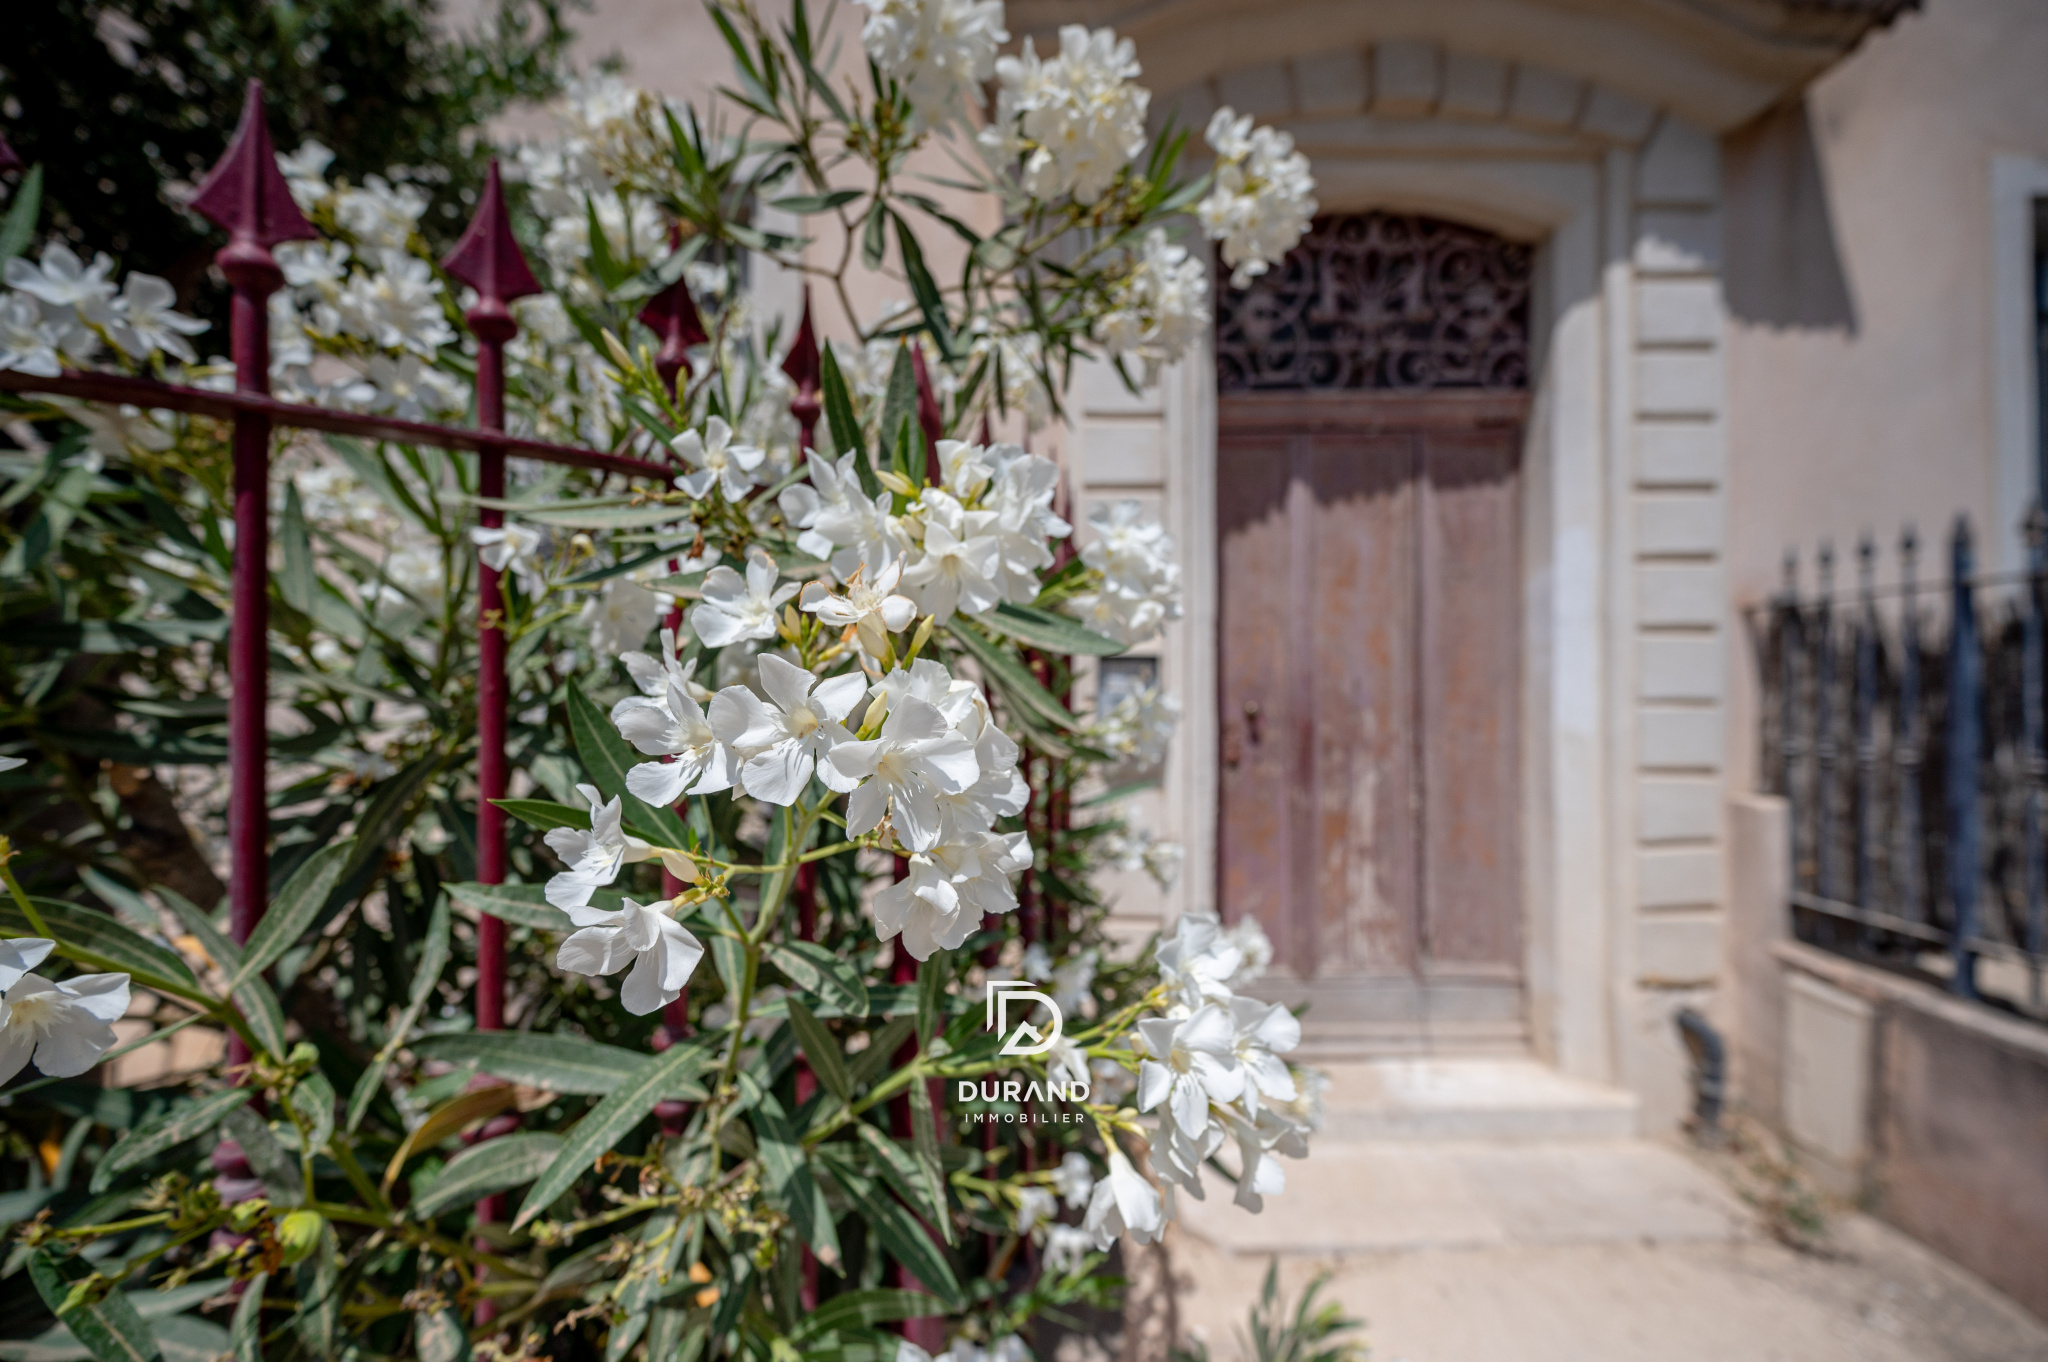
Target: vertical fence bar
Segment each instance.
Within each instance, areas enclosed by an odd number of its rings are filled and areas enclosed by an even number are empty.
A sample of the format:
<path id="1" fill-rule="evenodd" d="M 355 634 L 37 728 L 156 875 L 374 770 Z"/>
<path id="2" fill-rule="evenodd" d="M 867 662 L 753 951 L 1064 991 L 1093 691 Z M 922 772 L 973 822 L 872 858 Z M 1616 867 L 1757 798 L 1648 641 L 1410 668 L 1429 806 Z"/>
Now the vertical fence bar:
<path id="1" fill-rule="evenodd" d="M 1958 516 L 1952 536 L 1952 621 L 1949 651 L 1949 704 L 1946 777 L 1948 827 L 1948 875 L 1950 895 L 1953 967 L 1950 990 L 1965 998 L 1978 997 L 1975 976 L 1975 953 L 1970 944 L 1978 934 L 1978 900 L 1982 827 L 1980 792 L 1982 733 L 1982 662 L 1974 598 L 1974 559 L 1972 535 L 1966 518 Z"/>
<path id="2" fill-rule="evenodd" d="M 268 416 L 242 411 L 234 417 L 232 442 L 234 542 L 231 587 L 229 736 L 230 930 L 235 942 L 245 942 L 267 905 L 267 749 L 268 459 L 272 427 Z M 270 390 L 267 298 L 285 282 L 270 248 L 281 241 L 314 238 L 317 234 L 296 205 L 279 170 L 266 124 L 261 82 L 250 81 L 237 131 L 228 150 L 188 206 L 230 233 L 230 241 L 214 258 L 232 288 L 230 334 L 238 391 L 266 396 Z M 247 1058 L 237 1041 L 230 1040 L 230 1063 Z"/>
<path id="3" fill-rule="evenodd" d="M 1787 804 L 1788 882 L 1795 891 L 1806 884 L 1802 872 L 1802 812 L 1798 789 L 1802 753 L 1799 732 L 1798 662 L 1801 627 L 1798 593 L 1798 562 L 1796 550 L 1788 549 L 1784 557 L 1778 619 L 1780 762 L 1780 787 Z"/>
<path id="4" fill-rule="evenodd" d="M 1893 875 L 1895 912 L 1915 922 L 1926 921 L 1921 776 L 1925 734 L 1921 697 L 1922 654 L 1917 576 L 1917 534 L 1910 524 L 1903 529 L 1900 542 L 1902 593 L 1901 616 L 1901 652 L 1894 749 L 1895 778 L 1898 783 L 1897 847 Z"/>
<path id="5" fill-rule="evenodd" d="M 2038 501 L 2030 507 L 2024 526 L 2028 552 L 2028 577 L 2024 593 L 2023 731 L 2025 748 L 2024 763 L 2026 790 L 2022 829 L 2027 911 L 2025 941 L 2029 987 L 2029 1005 L 2039 1012 L 2043 1004 L 2041 955 L 2044 919 L 2048 914 L 2048 857 L 2043 857 L 2043 781 L 2048 772 L 2048 756 L 2043 747 L 2044 660 L 2043 577 L 2048 568 L 2048 516 Z"/>
<path id="6" fill-rule="evenodd" d="M 1873 538 L 1865 533 L 1858 545 L 1860 603 L 1855 631 L 1855 686 L 1854 717 L 1857 775 L 1854 863 L 1854 902 L 1867 911 L 1875 908 L 1875 851 L 1878 789 L 1877 770 L 1876 704 L 1878 684 L 1879 638 L 1874 582 L 1876 548 Z M 1858 934 L 1867 937 L 1867 929 Z"/>
<path id="7" fill-rule="evenodd" d="M 1815 699 L 1814 748 L 1816 761 L 1815 836 L 1817 892 L 1823 899 L 1838 900 L 1842 897 L 1838 837 L 1839 799 L 1836 700 L 1836 655 L 1833 619 L 1834 553 L 1832 543 L 1824 540 L 1817 555 L 1818 593 L 1815 610 Z M 1828 919 L 1827 934 L 1834 935 L 1833 919 Z"/>
<path id="8" fill-rule="evenodd" d="M 504 431 L 504 346 L 518 333 L 510 302 L 542 291 L 510 230 L 497 160 L 492 159 L 477 214 L 443 265 L 450 275 L 476 290 L 478 298 L 464 316 L 478 344 L 476 399 L 479 429 Z M 507 793 L 506 738 L 507 689 L 502 568 L 479 562 L 479 603 L 477 879 L 484 884 L 502 884 L 507 869 L 505 812 L 495 803 Z M 475 1023 L 482 1030 L 503 1029 L 505 923 L 487 913 L 479 919 Z M 484 529 L 502 529 L 503 511 L 487 503 L 505 495 L 505 456 L 502 450 L 487 450 L 479 456 L 478 493 L 485 500 L 478 519 Z"/>
<path id="9" fill-rule="evenodd" d="M 810 293 L 806 287 L 800 325 L 785 355 L 781 369 L 795 387 L 788 409 L 800 428 L 794 463 L 806 464 L 815 440 L 816 425 L 822 410 L 819 394 L 822 373 L 821 360 L 813 326 Z M 806 942 L 817 938 L 817 863 L 807 862 L 796 867 L 793 888 L 797 906 L 799 934 Z M 808 1244 L 801 1249 L 799 1304 L 804 1311 L 817 1309 L 820 1294 L 817 1258 Z M 816 1078 L 807 1061 L 799 1056 L 795 1078 L 795 1096 L 799 1105 L 808 1100 L 816 1089 Z"/>

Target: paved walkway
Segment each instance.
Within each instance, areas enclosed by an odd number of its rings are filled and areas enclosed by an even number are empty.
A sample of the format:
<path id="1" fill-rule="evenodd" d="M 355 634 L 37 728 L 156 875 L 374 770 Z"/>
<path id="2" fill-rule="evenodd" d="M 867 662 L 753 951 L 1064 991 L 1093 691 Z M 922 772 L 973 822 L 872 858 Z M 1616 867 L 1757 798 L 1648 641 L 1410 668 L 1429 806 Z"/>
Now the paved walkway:
<path id="1" fill-rule="evenodd" d="M 1310 1163 L 1289 1165 L 1289 1188 L 1255 1218 L 1231 1205 L 1227 1186 L 1195 1206 L 1169 1243 L 1181 1330 L 1206 1338 L 1216 1362 L 1237 1362 L 1239 1332 L 1271 1256 L 1279 1255 L 1290 1301 L 1319 1270 L 1335 1274 L 1326 1294 L 1366 1321 L 1373 1362 L 2006 1362 L 2048 1361 L 2048 1330 L 1991 1289 L 1885 1226 L 1853 1213 L 1834 1220 L 1828 1256 L 1798 1253 L 1767 1237 L 1714 1173 L 1682 1151 L 1638 1139 L 1322 1142 Z"/>

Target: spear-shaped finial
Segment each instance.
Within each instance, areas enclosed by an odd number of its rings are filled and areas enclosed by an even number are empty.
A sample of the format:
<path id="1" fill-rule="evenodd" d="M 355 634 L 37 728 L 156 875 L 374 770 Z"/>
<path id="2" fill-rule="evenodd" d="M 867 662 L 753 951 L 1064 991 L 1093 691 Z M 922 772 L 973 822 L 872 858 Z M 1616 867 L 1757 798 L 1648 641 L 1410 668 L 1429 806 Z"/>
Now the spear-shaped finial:
<path id="1" fill-rule="evenodd" d="M 638 319 L 662 340 L 654 362 L 657 372 L 671 393 L 676 389 L 678 377 L 688 377 L 687 348 L 709 341 L 685 278 L 679 276 L 674 283 L 653 296 L 638 314 Z M 671 248 L 680 244 L 680 229 L 671 230 Z"/>
<path id="2" fill-rule="evenodd" d="M 507 305 L 514 300 L 543 292 L 512 232 L 504 200 L 499 164 L 495 157 L 489 162 L 486 184 L 476 213 L 462 237 L 441 264 L 451 276 L 475 289 L 480 298 L 465 314 L 472 330 L 482 340 L 509 341 L 517 328 Z"/>
<path id="3" fill-rule="evenodd" d="M 925 443 L 928 483 L 939 486 L 943 481 L 943 471 L 937 451 L 937 443 L 944 434 L 942 415 L 920 346 L 912 342 L 910 351 L 916 386 L 916 415 Z"/>
<path id="4" fill-rule="evenodd" d="M 814 439 L 815 427 L 822 409 L 819 395 L 822 369 L 820 353 L 813 328 L 809 291 L 806 287 L 800 325 L 782 364 L 782 370 L 796 388 L 790 404 L 791 415 L 798 421 L 801 431 L 800 457 L 805 457 Z"/>
<path id="5" fill-rule="evenodd" d="M 277 271 L 268 248 L 282 241 L 317 238 L 316 230 L 299 209 L 277 164 L 274 149 L 266 126 L 262 83 L 249 81 L 243 111 L 231 145 L 187 205 L 229 233 L 232 241 L 215 257 L 233 284 L 237 270 L 253 269 L 272 275 Z"/>

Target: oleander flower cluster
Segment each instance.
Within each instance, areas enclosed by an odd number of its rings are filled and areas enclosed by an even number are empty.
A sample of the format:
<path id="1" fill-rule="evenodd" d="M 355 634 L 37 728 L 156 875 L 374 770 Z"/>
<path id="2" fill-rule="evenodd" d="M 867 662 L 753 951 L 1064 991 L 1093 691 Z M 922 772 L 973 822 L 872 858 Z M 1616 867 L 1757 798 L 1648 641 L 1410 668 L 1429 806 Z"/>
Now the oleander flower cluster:
<path id="1" fill-rule="evenodd" d="M 1213 114 L 1204 135 L 1217 156 L 1214 186 L 1195 211 L 1210 239 L 1220 242 L 1223 262 L 1232 269 L 1231 285 L 1242 288 L 1282 259 L 1306 231 L 1319 205 L 1313 196 L 1315 185 L 1306 156 L 1294 149 L 1292 135 L 1268 127 L 1253 128 L 1252 119 L 1226 106 Z"/>
<path id="2" fill-rule="evenodd" d="M 419 221 L 430 200 L 418 186 L 370 174 L 361 185 L 326 178 L 334 154 L 317 142 L 308 142 L 278 160 L 296 202 L 323 233 L 317 240 L 282 242 L 274 252 L 287 286 L 270 296 L 271 374 L 276 394 L 283 399 L 385 414 L 408 420 L 435 420 L 463 410 L 468 400 L 468 385 L 439 359 L 459 341 L 443 281 L 419 239 Z"/>
<path id="3" fill-rule="evenodd" d="M 1147 517 L 1139 501 L 1125 499 L 1097 507 L 1088 518 L 1092 536 L 1079 555 L 1090 572 L 1089 585 L 1066 601 L 1066 609 L 1090 629 L 1130 646 L 1147 642 L 1167 624 L 1181 617 L 1179 566 L 1175 560 L 1173 540 L 1160 523 Z"/>
<path id="4" fill-rule="evenodd" d="M 1136 814 L 1127 813 L 1113 821 L 1100 838 L 1098 846 L 1105 869 L 1146 873 L 1163 890 L 1170 890 L 1178 881 L 1186 856 L 1185 847 L 1179 842 L 1158 837 Z"/>
<path id="5" fill-rule="evenodd" d="M 1181 708 L 1178 699 L 1154 684 L 1125 694 L 1106 710 L 1093 715 L 1083 731 L 1092 746 L 1114 758 L 1119 766 L 1135 771 L 1154 770 L 1163 763 L 1180 720 Z"/>
<path id="6" fill-rule="evenodd" d="M 1140 72 L 1133 43 L 1106 28 L 1091 31 L 1079 24 L 1061 27 L 1057 54 L 1041 60 L 1027 36 L 1020 56 L 1000 58 L 995 65 L 1000 86 L 995 116 L 980 136 L 982 146 L 1000 163 L 1018 163 L 1024 191 L 1042 200 L 1071 195 L 1080 205 L 1095 205 L 1118 175 L 1145 150 L 1147 139 L 1145 119 L 1150 93 L 1133 81 Z"/>
<path id="7" fill-rule="evenodd" d="M 798 547 L 829 562 L 843 580 L 865 579 L 869 593 L 884 579 L 921 614 L 946 624 L 955 614 L 983 615 L 1005 601 L 1027 603 L 1038 597 L 1040 572 L 1055 563 L 1050 541 L 1068 538 L 1072 527 L 1053 510 L 1061 476 L 1057 465 L 1016 445 L 940 440 L 935 447 L 944 480 L 914 490 L 891 474 L 894 485 L 866 495 L 849 454 L 835 463 L 819 458 L 808 463 L 808 481 L 787 487 L 780 495 L 781 514 L 799 531 Z M 890 597 L 882 596 L 869 610 L 881 610 Z"/>
<path id="8" fill-rule="evenodd" d="M 1204 334 L 1211 320 L 1208 278 L 1200 262 L 1191 258 L 1185 246 L 1170 241 L 1164 228 L 1154 228 L 1146 234 L 1141 250 L 1134 255 L 1129 271 L 1112 286 L 1110 306 L 1095 323 L 1095 335 L 1111 358 L 1134 357 L 1143 363 L 1143 386 L 1156 385 L 1162 366 L 1180 357 Z"/>
<path id="9" fill-rule="evenodd" d="M 969 104 L 983 104 L 982 87 L 996 70 L 997 50 L 1008 39 L 1002 0 L 858 0 L 868 12 L 861 33 L 864 50 L 887 78 L 899 82 L 918 119 L 933 126 L 953 120 Z"/>
<path id="10" fill-rule="evenodd" d="M 140 370 L 172 360 L 188 365 L 198 360 L 189 338 L 207 331 L 207 323 L 176 311 L 176 292 L 166 279 L 137 271 L 116 282 L 114 261 L 102 251 L 87 262 L 62 241 L 50 241 L 35 262 L 20 256 L 5 261 L 4 278 L 8 291 L 0 297 L 0 369 L 53 378 L 66 367 L 86 368 L 105 357 Z"/>
<path id="11" fill-rule="evenodd" d="M 541 253 L 574 298 L 587 302 L 601 296 L 601 288 L 582 270 L 593 254 L 593 223 L 612 259 L 645 262 L 665 255 L 670 225 L 649 185 L 663 176 L 663 115 L 683 110 L 608 73 L 578 81 L 549 107 L 556 126 L 555 138 L 523 142 L 517 147 L 516 172 L 529 187 L 531 207 L 542 217 Z"/>
<path id="12" fill-rule="evenodd" d="M 1188 912 L 1156 949 L 1157 963 L 1169 999 L 1163 1014 L 1138 1021 L 1132 1047 L 1139 1055 L 1137 1109 L 1156 1115 L 1149 1160 L 1162 1185 L 1153 1197 L 1141 1194 L 1130 1176 L 1115 1191 L 1094 1193 L 1086 1223 L 1102 1245 L 1116 1232 L 1129 1231 L 1143 1243 L 1172 1217 L 1177 1193 L 1204 1200 L 1203 1166 L 1228 1143 L 1235 1146 L 1235 1203 L 1256 1213 L 1266 1197 L 1285 1190 L 1285 1174 L 1278 1157 L 1306 1158 L 1309 1136 L 1319 1122 L 1319 1086 L 1303 1083 L 1283 1057 L 1300 1044 L 1300 1023 L 1284 1006 L 1242 996 L 1236 990 L 1251 982 L 1242 928 L 1228 931 L 1213 917 Z"/>

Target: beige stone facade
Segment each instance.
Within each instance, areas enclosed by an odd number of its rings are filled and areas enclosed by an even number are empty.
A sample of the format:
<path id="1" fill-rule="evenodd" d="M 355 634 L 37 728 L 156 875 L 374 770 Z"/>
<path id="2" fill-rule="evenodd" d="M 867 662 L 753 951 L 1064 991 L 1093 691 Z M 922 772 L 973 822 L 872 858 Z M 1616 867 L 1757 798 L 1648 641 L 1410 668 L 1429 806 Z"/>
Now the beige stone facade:
<path id="1" fill-rule="evenodd" d="M 2014 566 L 2017 521 L 2035 486 L 2034 203 L 2048 194 L 2048 5 L 2018 0 L 1855 0 L 1011 0 L 1010 31 L 1045 38 L 1062 22 L 1108 23 L 1135 39 L 1156 113 L 1198 126 L 1221 103 L 1287 128 L 1313 160 L 1323 211 L 1409 210 L 1469 223 L 1537 246 L 1531 415 L 1522 465 L 1522 895 L 1530 1035 L 1535 1054 L 1571 1076 L 1633 1089 L 1648 1129 L 1670 1128 L 1686 1102 L 1684 1061 L 1670 1017 L 1682 1004 L 1728 1015 L 1729 798 L 1753 786 L 1757 685 L 1740 609 L 1774 589 L 1784 548 L 1917 522 L 1927 536 L 1963 512 L 1985 528 L 1994 566 Z M 1212 364 L 1197 357 L 1140 400 L 1099 374 L 1077 380 L 1071 428 L 1049 434 L 1081 504 L 1132 496 L 1158 509 L 1181 548 L 1188 615 L 1160 647 L 1162 679 L 1184 704 L 1184 728 L 1147 822 L 1188 846 L 1187 874 L 1171 894 L 1119 882 L 1120 924 L 1137 935 L 1185 908 L 1216 906 L 1216 395 Z M 584 51 L 622 55 L 630 78 L 677 93 L 699 94 L 720 72 L 725 54 L 691 6 L 602 0 L 584 23 Z"/>

